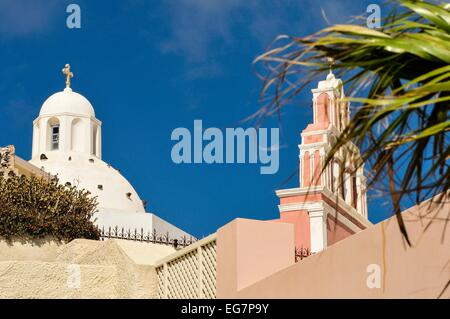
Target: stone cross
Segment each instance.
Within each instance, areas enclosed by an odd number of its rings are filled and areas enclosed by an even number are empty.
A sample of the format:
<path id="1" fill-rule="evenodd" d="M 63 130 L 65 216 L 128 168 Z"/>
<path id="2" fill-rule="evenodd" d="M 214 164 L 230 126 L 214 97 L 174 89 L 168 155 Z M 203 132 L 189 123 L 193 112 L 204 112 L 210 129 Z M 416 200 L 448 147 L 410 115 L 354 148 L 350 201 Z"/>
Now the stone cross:
<path id="1" fill-rule="evenodd" d="M 63 69 L 62 68 L 62 72 L 65 76 L 66 74 L 66 88 L 70 88 L 70 79 L 74 77 L 74 75 L 70 70 L 70 65 L 68 64 L 67 63 Z"/>

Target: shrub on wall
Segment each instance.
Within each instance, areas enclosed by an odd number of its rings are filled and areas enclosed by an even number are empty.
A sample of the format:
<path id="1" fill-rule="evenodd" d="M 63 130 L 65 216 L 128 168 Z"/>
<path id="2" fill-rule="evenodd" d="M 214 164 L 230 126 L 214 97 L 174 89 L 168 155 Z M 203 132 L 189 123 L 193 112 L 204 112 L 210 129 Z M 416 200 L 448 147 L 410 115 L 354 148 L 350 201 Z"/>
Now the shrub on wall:
<path id="1" fill-rule="evenodd" d="M 25 239 L 37 239 L 49 236 L 67 242 L 77 238 L 100 239 L 100 232 L 91 220 L 97 206 L 96 198 L 89 197 L 90 193 L 84 190 L 79 190 L 74 186 L 59 185 L 57 180 L 50 181 L 36 177 L 17 176 L 11 173 L 8 177 L 0 177 L 0 237 L 9 240 L 14 238 Z"/>

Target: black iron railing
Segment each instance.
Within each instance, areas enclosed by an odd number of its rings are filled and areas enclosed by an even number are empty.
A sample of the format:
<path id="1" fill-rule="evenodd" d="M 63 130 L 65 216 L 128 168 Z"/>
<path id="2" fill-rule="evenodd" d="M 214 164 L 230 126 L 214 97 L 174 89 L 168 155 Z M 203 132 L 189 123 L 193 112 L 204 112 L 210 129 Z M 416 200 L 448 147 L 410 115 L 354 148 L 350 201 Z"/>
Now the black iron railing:
<path id="1" fill-rule="evenodd" d="M 298 248 L 296 246 L 295 251 L 295 262 L 299 262 L 298 261 L 303 259 L 311 255 L 313 255 L 312 254 L 309 248 L 302 248 L 304 247 Z"/>
<path id="2" fill-rule="evenodd" d="M 155 228 L 152 232 L 144 232 L 143 228 L 133 230 L 116 227 L 109 227 L 106 229 L 103 227 L 99 229 L 101 236 L 101 240 L 112 239 L 119 239 L 150 243 L 168 245 L 174 246 L 176 249 L 180 249 L 190 245 L 197 240 L 191 236 L 190 237 L 184 236 L 177 238 L 173 237 L 173 239 L 168 232 L 164 234 L 158 234 Z"/>

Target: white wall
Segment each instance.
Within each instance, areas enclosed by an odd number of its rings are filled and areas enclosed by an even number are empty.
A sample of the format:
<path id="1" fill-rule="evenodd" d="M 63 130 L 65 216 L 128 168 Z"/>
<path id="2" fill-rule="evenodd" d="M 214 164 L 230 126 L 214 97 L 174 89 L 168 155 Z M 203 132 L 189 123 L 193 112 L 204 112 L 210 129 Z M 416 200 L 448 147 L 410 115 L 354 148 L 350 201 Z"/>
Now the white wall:
<path id="1" fill-rule="evenodd" d="M 151 234 L 155 228 L 158 235 L 163 235 L 169 233 L 170 238 L 180 238 L 186 236 L 188 239 L 191 235 L 153 214 L 149 213 L 137 213 L 117 211 L 109 211 L 101 210 L 94 215 L 95 223 L 101 230 L 103 226 L 106 232 L 110 226 L 113 230 L 117 225 L 120 232 L 122 227 L 126 231 L 130 229 L 133 233 L 136 228 L 139 233 L 143 228 L 144 235 Z"/>

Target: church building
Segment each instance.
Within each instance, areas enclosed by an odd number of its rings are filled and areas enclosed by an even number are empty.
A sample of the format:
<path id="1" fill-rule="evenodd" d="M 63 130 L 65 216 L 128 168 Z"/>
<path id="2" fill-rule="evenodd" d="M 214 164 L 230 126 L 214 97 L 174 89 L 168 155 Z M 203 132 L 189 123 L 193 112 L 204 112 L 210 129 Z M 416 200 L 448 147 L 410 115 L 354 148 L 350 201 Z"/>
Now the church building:
<path id="1" fill-rule="evenodd" d="M 14 147 L 7 149 L 10 165 L 14 167 L 19 174 L 50 174 L 57 177 L 60 183 L 88 190 L 92 195 L 97 197 L 98 209 L 94 216 L 96 225 L 110 235 L 117 236 L 118 232 L 145 235 L 149 234 L 168 235 L 171 239 L 192 238 L 191 235 L 162 219 L 154 214 L 146 212 L 144 203 L 135 189 L 120 172 L 102 159 L 102 123 L 96 116 L 94 108 L 87 98 L 71 89 L 71 80 L 73 74 L 68 63 L 63 70 L 66 80 L 66 85 L 65 89 L 52 95 L 43 103 L 38 116 L 33 123 L 32 157 L 28 164 L 14 154 Z"/>

